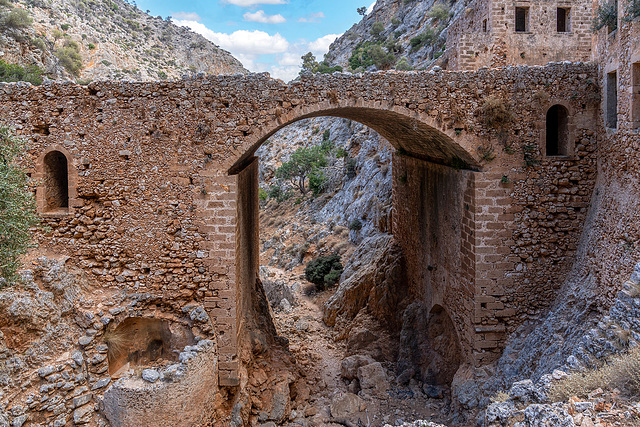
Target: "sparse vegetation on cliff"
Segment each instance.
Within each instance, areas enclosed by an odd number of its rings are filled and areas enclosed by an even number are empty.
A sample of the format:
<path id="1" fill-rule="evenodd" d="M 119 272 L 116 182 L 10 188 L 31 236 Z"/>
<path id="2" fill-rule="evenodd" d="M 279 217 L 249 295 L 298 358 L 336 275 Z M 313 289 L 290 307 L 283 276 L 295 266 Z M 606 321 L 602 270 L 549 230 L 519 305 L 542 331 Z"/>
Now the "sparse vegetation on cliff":
<path id="1" fill-rule="evenodd" d="M 0 81 L 7 82 L 25 81 L 34 85 L 38 85 L 42 84 L 43 78 L 42 79 L 43 70 L 34 65 L 30 65 L 23 67 L 17 64 L 12 64 L 8 63 L 3 60 L 0 60 Z"/>

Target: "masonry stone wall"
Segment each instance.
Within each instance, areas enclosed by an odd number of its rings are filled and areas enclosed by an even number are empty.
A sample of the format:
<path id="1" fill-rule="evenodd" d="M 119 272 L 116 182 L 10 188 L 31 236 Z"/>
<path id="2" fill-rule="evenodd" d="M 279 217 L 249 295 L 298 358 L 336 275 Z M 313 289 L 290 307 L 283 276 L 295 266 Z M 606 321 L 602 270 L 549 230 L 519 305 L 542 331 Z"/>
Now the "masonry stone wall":
<path id="1" fill-rule="evenodd" d="M 592 2 L 588 0 L 546 0 L 542 1 L 486 0 L 475 0 L 467 9 L 448 29 L 445 56 L 448 70 L 476 70 L 482 67 L 494 67 L 510 65 L 541 65 L 555 61 L 585 61 L 591 59 L 591 40 Z M 569 10 L 567 32 L 557 32 L 557 8 Z M 516 6 L 527 10 L 526 31 L 516 31 Z"/>
<path id="2" fill-rule="evenodd" d="M 594 305 L 607 308 L 618 294 L 620 285 L 632 271 L 633 267 L 640 257 L 638 251 L 640 244 L 640 173 L 638 169 L 640 162 L 640 136 L 633 114 L 633 106 L 640 93 L 634 79 L 634 72 L 640 64 L 640 17 L 631 18 L 627 12 L 628 1 L 620 1 L 618 5 L 618 29 L 611 32 L 604 27 L 595 36 L 594 55 L 599 65 L 599 78 L 602 89 L 600 102 L 598 134 L 602 136 L 598 146 L 598 183 L 594 197 L 593 229 L 586 237 L 585 244 L 588 249 L 583 271 L 596 278 L 597 288 L 594 293 Z M 617 99 L 612 103 L 617 121 L 616 127 L 605 125 L 610 94 L 607 89 L 610 83 L 607 76 L 615 72 L 615 85 L 617 89 Z"/>

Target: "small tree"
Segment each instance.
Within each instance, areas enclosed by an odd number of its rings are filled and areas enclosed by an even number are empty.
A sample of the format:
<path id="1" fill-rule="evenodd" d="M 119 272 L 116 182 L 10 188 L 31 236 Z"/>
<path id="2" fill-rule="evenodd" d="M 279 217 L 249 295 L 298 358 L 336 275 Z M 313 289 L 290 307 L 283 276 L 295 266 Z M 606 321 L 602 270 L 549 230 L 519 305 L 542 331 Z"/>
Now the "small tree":
<path id="1" fill-rule="evenodd" d="M 357 8 L 357 13 L 362 16 L 365 16 L 366 14 L 367 8 L 365 7 L 361 7 Z"/>
<path id="2" fill-rule="evenodd" d="M 316 146 L 309 148 L 298 148 L 291 156 L 289 161 L 281 165 L 276 171 L 276 177 L 289 180 L 293 186 L 299 190 L 303 195 L 307 193 L 306 181 L 307 177 L 314 169 L 318 169 L 327 165 L 327 161 L 325 155 L 322 151 L 320 146 Z"/>
<path id="3" fill-rule="evenodd" d="M 307 71 L 312 72 L 318 65 L 318 61 L 317 63 L 315 56 L 311 53 L 313 52 L 309 52 L 304 55 L 300 58 L 303 60 L 302 69 L 301 73 Z"/>
<path id="4" fill-rule="evenodd" d="M 39 219 L 36 213 L 35 199 L 28 187 L 28 179 L 25 171 L 14 163 L 16 156 L 24 151 L 25 143 L 14 135 L 12 130 L 7 126 L 1 124 L 0 129 L 0 287 L 6 286 L 6 282 L 13 280 L 20 265 L 20 256 L 24 254 L 31 245 L 31 237 L 30 228 L 38 224 Z"/>

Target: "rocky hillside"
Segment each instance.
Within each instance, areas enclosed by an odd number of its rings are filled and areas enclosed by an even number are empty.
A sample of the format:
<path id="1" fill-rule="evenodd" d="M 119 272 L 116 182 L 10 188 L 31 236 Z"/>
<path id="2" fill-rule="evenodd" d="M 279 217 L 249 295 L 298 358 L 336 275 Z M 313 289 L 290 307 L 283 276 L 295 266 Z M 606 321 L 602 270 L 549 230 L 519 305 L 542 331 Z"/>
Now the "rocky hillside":
<path id="1" fill-rule="evenodd" d="M 204 38 L 183 27 L 178 27 L 162 17 L 154 17 L 121 0 L 17 0 L 13 2 L 0 2 L 0 20 L 2 31 L 0 35 L 0 57 L 8 63 L 39 67 L 47 78 L 62 80 L 69 79 L 84 83 L 94 80 L 116 79 L 149 81 L 176 78 L 201 72 L 213 74 L 247 72 L 239 61 Z"/>
<path id="2" fill-rule="evenodd" d="M 365 238 L 387 230 L 388 226 L 391 200 L 391 156 L 393 148 L 374 131 L 358 123 L 343 119 L 329 118 L 320 118 L 300 121 L 285 128 L 273 136 L 257 153 L 260 158 L 260 177 L 264 200 L 261 212 L 262 264 L 290 270 L 316 256 L 337 252 L 346 260 L 356 246 Z M 328 156 L 330 163 L 322 170 L 327 179 L 322 193 L 315 197 L 310 194 L 304 197 L 286 181 L 277 179 L 275 172 L 282 163 L 288 161 L 292 153 L 300 147 L 310 147 L 320 145 L 326 135 L 335 147 L 334 152 L 342 149 L 345 157 Z"/>
<path id="3" fill-rule="evenodd" d="M 383 69 L 396 69 L 401 71 L 426 68 L 435 64 L 443 52 L 446 40 L 448 26 L 464 10 L 468 2 L 464 1 L 451 2 L 436 0 L 378 0 L 371 13 L 367 14 L 361 21 L 355 24 L 331 45 L 325 60 L 332 65 L 339 65 L 348 70 L 355 71 L 371 71 Z"/>

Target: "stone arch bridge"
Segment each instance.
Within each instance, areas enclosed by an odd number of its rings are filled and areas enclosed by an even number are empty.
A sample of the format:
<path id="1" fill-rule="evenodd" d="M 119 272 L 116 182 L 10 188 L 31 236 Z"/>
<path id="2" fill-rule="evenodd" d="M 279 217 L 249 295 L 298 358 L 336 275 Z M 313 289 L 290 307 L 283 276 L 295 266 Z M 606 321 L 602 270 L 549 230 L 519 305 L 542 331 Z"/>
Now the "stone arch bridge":
<path id="1" fill-rule="evenodd" d="M 0 85 L 0 114 L 31 142 L 24 163 L 39 181 L 38 205 L 51 231 L 38 237 L 41 247 L 67 255 L 102 287 L 148 294 L 174 311 L 194 302 L 205 305 L 213 321 L 219 357 L 219 384 L 236 386 L 250 332 L 257 322 L 255 286 L 258 268 L 258 161 L 252 153 L 278 129 L 303 118 L 332 115 L 358 121 L 381 133 L 397 150 L 393 165 L 393 232 L 405 254 L 410 295 L 430 307 L 443 307 L 454 323 L 464 361 L 477 367 L 497 359 L 507 333 L 548 305 L 572 263 L 594 184 L 598 101 L 597 69 L 593 64 L 565 63 L 538 67 L 511 67 L 473 72 L 384 72 L 361 75 L 340 74 L 308 76 L 288 85 L 264 75 L 218 76 L 162 83 L 99 82 L 88 85 L 48 84 L 38 87 L 21 84 Z M 556 103 L 567 107 L 569 151 L 561 156 L 545 156 L 545 112 Z M 48 208 L 44 154 L 57 150 L 66 156 L 66 179 L 68 202 Z"/>

